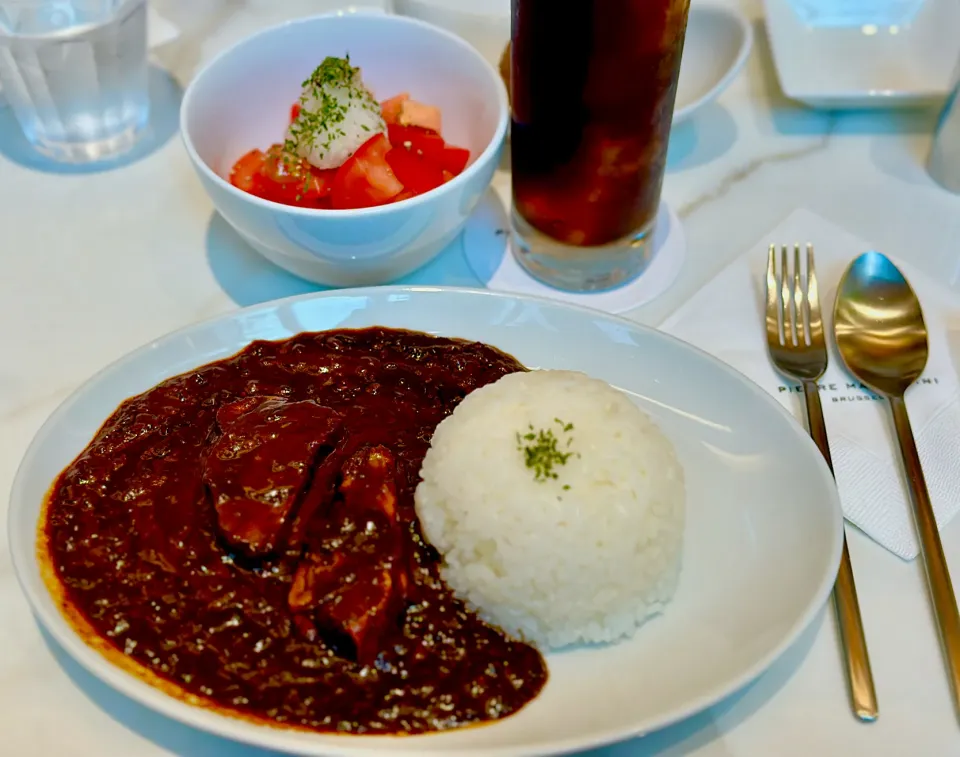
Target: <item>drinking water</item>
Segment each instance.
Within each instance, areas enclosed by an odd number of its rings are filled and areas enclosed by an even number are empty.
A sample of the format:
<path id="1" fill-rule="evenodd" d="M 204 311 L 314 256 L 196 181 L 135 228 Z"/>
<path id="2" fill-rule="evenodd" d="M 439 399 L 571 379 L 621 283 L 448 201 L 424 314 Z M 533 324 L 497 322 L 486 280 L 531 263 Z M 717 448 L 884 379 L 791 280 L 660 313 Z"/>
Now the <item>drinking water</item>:
<path id="1" fill-rule="evenodd" d="M 135 143 L 150 117 L 147 81 L 147 0 L 0 0 L 0 84 L 28 140 L 41 152 L 57 160 L 80 162 L 102 160 L 124 151 Z"/>

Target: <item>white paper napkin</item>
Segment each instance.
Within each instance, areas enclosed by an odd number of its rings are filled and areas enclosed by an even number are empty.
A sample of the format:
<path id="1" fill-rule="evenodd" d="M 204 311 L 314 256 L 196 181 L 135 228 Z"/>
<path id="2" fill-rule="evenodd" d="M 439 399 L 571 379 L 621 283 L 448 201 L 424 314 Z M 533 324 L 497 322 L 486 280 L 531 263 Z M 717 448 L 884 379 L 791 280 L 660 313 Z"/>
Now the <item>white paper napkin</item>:
<path id="1" fill-rule="evenodd" d="M 766 263 L 769 244 L 813 243 L 827 335 L 832 334 L 832 312 L 839 281 L 846 267 L 858 254 L 875 248 L 807 210 L 798 210 L 716 277 L 662 324 L 660 328 L 722 359 L 772 394 L 805 425 L 805 413 L 799 385 L 792 385 L 775 372 L 768 357 L 763 319 Z M 862 387 L 848 374 L 830 338 L 830 364 L 821 384 L 821 397 L 835 471 L 846 518 L 887 549 L 908 561 L 918 555 L 911 510 L 888 404 Z M 960 387 L 950 352 L 948 327 L 960 323 L 960 303 L 954 293 L 889 254 L 919 295 L 929 333 L 930 355 L 926 370 L 917 384 L 908 391 L 906 401 L 937 520 L 942 528 L 960 509 Z"/>

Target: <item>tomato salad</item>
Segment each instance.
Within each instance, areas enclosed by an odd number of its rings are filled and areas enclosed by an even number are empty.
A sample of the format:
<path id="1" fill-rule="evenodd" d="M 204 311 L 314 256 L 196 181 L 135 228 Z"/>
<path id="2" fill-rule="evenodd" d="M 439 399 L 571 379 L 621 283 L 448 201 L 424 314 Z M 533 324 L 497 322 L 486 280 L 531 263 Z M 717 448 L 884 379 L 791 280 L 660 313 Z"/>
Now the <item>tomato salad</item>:
<path id="1" fill-rule="evenodd" d="M 306 208 L 327 209 L 355 209 L 398 202 L 431 191 L 461 173 L 469 162 L 470 150 L 447 144 L 437 129 L 415 124 L 416 119 L 403 118 L 406 112 L 430 106 L 420 106 L 403 93 L 381 103 L 380 110 L 386 126 L 386 133 L 380 132 L 369 138 L 338 168 L 319 169 L 290 151 L 285 144 L 275 144 L 265 151 L 254 149 L 242 156 L 233 167 L 229 181 L 241 190 L 270 201 Z M 299 103 L 291 108 L 291 124 L 298 119 L 301 107 Z M 424 122 L 439 126 L 439 116 Z"/>

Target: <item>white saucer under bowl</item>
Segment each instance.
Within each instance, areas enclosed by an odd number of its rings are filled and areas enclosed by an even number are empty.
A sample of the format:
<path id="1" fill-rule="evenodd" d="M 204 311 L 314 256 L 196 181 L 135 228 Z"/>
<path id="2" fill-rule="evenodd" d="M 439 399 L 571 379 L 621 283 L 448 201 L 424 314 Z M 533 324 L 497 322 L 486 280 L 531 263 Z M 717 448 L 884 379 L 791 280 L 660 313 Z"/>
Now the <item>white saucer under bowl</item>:
<path id="1" fill-rule="evenodd" d="M 764 0 L 766 27 L 780 84 L 786 96 L 816 108 L 847 109 L 913 107 L 941 100 L 949 93 L 960 52 L 960 4 L 954 0 L 927 0 L 909 24 L 880 26 L 872 24 L 852 27 L 822 27 L 806 25 L 788 0 Z"/>

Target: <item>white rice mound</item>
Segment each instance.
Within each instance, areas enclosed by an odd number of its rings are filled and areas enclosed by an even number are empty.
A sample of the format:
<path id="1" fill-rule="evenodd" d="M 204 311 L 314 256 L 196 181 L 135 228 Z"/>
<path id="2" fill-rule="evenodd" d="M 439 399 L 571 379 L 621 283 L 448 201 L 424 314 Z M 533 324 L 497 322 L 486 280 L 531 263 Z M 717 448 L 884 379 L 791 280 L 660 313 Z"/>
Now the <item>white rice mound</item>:
<path id="1" fill-rule="evenodd" d="M 467 395 L 451 415 L 438 425 L 423 464 L 414 502 L 424 535 L 443 556 L 441 573 L 448 585 L 486 620 L 545 650 L 574 644 L 611 642 L 631 634 L 672 599 L 679 579 L 685 514 L 684 474 L 670 440 L 629 397 L 604 382 L 577 372 L 554 370 L 510 374 Z M 536 480 L 521 448 L 531 428 L 553 430 L 558 449 L 574 452 L 563 465 L 555 465 L 556 479 Z"/>

